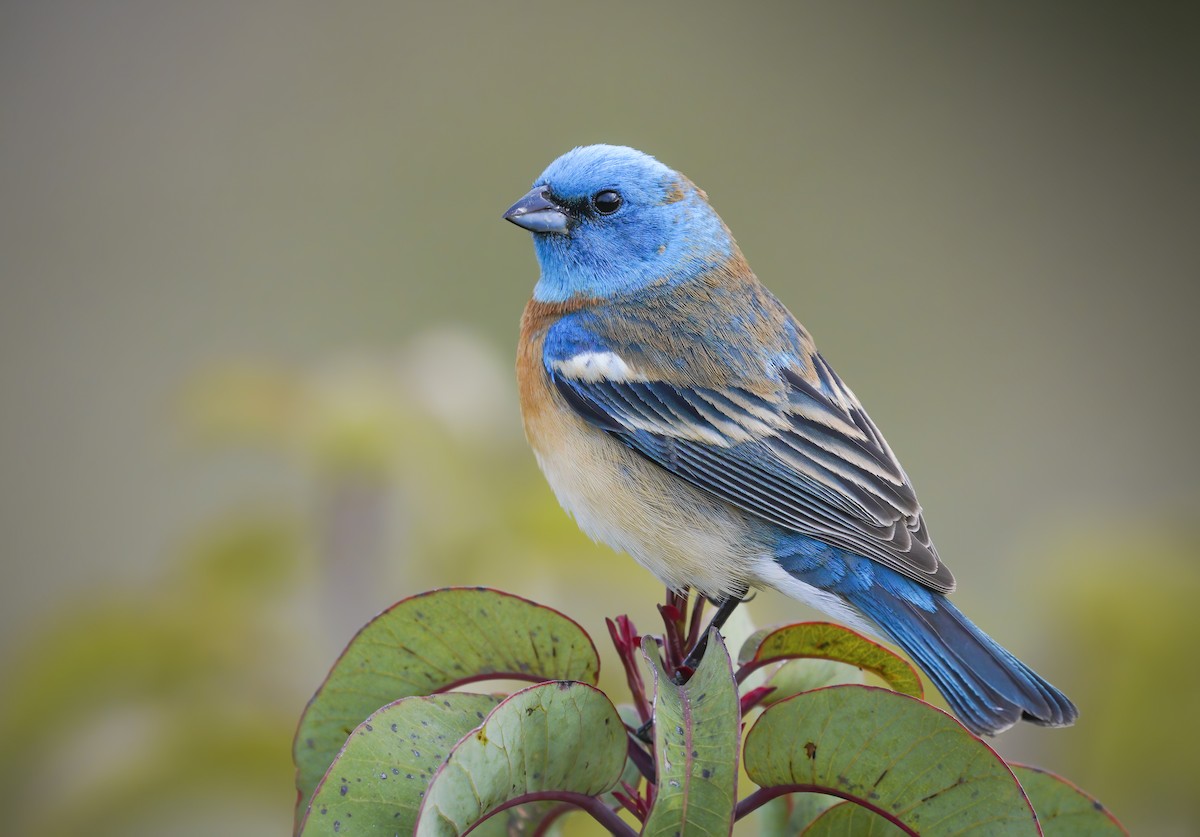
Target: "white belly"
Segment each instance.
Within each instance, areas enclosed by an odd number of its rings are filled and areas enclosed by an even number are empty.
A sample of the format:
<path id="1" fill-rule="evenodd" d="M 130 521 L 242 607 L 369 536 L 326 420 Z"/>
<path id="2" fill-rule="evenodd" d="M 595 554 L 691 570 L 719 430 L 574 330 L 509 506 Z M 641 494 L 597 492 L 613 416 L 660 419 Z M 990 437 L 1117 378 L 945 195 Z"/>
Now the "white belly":
<path id="1" fill-rule="evenodd" d="M 539 464 L 560 503 L 591 538 L 632 556 L 665 584 L 679 590 L 690 586 L 714 598 L 757 582 L 765 545 L 755 543 L 744 515 L 732 507 L 693 488 L 602 433 L 569 416 L 555 417 L 553 432 L 557 438 L 555 445 L 541 445 L 541 432 L 550 428 L 527 428 Z"/>

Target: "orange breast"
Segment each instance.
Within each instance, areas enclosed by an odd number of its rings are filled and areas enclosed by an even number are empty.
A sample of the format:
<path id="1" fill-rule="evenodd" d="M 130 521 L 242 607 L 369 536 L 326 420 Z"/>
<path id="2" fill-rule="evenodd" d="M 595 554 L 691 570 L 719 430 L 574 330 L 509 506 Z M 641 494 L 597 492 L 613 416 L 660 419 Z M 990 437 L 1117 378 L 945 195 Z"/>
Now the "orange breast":
<path id="1" fill-rule="evenodd" d="M 522 316 L 516 368 L 521 408 L 528 442 L 538 451 L 543 435 L 554 432 L 548 425 L 561 424 L 561 418 L 555 419 L 566 405 L 556 406 L 555 402 L 559 397 L 553 390 L 546 374 L 543 362 L 543 349 L 548 329 L 565 315 L 581 309 L 593 300 L 578 299 L 560 303 L 543 303 L 532 299 L 527 305 Z"/>
<path id="2" fill-rule="evenodd" d="M 738 510 L 686 484 L 579 417 L 555 391 L 545 371 L 542 356 L 547 329 L 566 312 L 563 307 L 530 302 L 523 317 L 516 369 L 526 436 L 544 474 L 559 501 L 587 535 L 633 557 L 666 584 L 679 590 L 692 586 L 714 596 L 739 589 L 744 583 L 754 583 L 764 547 L 746 538 L 746 517 Z"/>

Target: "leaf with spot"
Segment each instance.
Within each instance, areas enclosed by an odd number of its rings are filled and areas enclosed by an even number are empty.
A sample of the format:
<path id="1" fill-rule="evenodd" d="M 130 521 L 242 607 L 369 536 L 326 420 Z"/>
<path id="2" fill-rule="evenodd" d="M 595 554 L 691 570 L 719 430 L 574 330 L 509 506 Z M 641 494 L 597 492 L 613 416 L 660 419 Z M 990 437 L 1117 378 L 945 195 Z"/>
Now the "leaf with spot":
<path id="1" fill-rule="evenodd" d="M 744 801 L 747 810 L 778 794 L 796 791 L 828 793 L 869 808 L 911 833 L 1038 835 L 1039 831 L 1029 800 L 1007 766 L 994 751 L 946 713 L 909 696 L 876 687 L 847 685 L 830 687 L 803 693 L 767 707 L 746 737 L 743 755 L 747 775 L 762 788 Z"/>
<path id="2" fill-rule="evenodd" d="M 655 678 L 654 722 L 657 792 L 642 832 L 645 837 L 674 836 L 729 835 L 736 803 L 737 755 L 740 733 L 740 705 L 729 657 L 719 633 L 711 631 L 707 647 L 698 669 L 687 683 L 678 686 L 664 671 L 653 638 L 646 637 L 641 647 Z"/>
<path id="3" fill-rule="evenodd" d="M 923 686 L 919 675 L 910 663 L 892 651 L 852 630 L 836 624 L 824 622 L 807 622 L 756 632 L 744 643 L 739 654 L 738 678 L 741 683 L 751 672 L 770 663 L 800 658 L 822 659 L 849 664 L 876 674 L 894 690 L 918 698 L 923 697 Z"/>
<path id="4" fill-rule="evenodd" d="M 600 663 L 592 641 L 578 624 L 554 610 L 513 595 L 483 588 L 453 588 L 433 591 L 403 600 L 368 623 L 350 642 L 307 707 L 301 719 L 293 746 L 298 794 L 297 818 L 305 810 L 314 790 L 351 732 L 371 713 L 399 698 L 442 692 L 459 685 L 486 679 L 571 680 L 596 683 Z"/>
<path id="5" fill-rule="evenodd" d="M 626 763 L 627 733 L 615 708 L 603 693 L 584 683 L 564 681 L 537 685 L 515 693 L 495 708 L 476 732 L 463 738 L 452 750 L 427 789 L 414 833 L 420 837 L 464 834 L 497 808 L 539 801 L 569 802 L 615 822 L 616 814 L 596 798 L 616 785 Z"/>
<path id="6" fill-rule="evenodd" d="M 1037 812 L 1045 837 L 1120 837 L 1129 833 L 1103 805 L 1063 778 L 1039 768 L 1012 763 L 1011 767 Z"/>
<path id="7" fill-rule="evenodd" d="M 302 837 L 329 834 L 411 833 L 427 786 L 453 746 L 479 725 L 502 700 L 494 696 L 449 692 L 443 695 L 403 698 L 375 712 L 352 733 L 319 784 L 300 829 Z"/>
<path id="8" fill-rule="evenodd" d="M 800 834 L 804 837 L 845 837 L 849 835 L 856 837 L 901 837 L 909 832 L 867 809 L 851 802 L 843 802 L 827 809 L 812 821 Z"/>

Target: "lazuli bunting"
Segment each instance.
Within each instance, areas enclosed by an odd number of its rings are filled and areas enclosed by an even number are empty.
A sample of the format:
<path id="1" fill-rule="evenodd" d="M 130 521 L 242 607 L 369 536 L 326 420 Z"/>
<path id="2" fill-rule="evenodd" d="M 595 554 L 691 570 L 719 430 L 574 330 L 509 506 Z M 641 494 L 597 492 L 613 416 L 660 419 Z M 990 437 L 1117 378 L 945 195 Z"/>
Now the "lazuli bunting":
<path id="1" fill-rule="evenodd" d="M 1073 724 L 1078 711 L 1066 697 L 981 631 L 946 598 L 955 580 L 936 552 L 909 478 L 858 400 L 820 355 L 807 331 L 752 273 L 728 229 L 693 182 L 649 156 L 630 148 L 598 145 L 574 149 L 553 162 L 504 218 L 532 232 L 541 274 L 522 319 L 517 370 L 527 438 L 552 489 L 586 534 L 632 556 L 674 590 L 693 588 L 710 598 L 733 603 L 751 587 L 773 588 L 899 645 L 926 672 L 964 724 L 977 733 L 997 734 L 1021 719 L 1052 727 Z"/>

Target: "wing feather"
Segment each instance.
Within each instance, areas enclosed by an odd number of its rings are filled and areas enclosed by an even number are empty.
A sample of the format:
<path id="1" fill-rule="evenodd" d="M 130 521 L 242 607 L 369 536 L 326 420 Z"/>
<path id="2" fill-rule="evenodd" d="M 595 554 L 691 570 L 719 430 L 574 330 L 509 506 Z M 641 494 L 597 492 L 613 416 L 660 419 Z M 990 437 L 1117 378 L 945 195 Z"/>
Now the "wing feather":
<path id="1" fill-rule="evenodd" d="M 633 450 L 699 488 L 763 520 L 876 560 L 935 590 L 948 593 L 954 586 L 952 574 L 938 559 L 909 479 L 865 410 L 819 354 L 810 357 L 816 380 L 811 382 L 794 369 L 781 370 L 776 401 L 740 387 L 699 387 L 653 379 L 643 369 L 616 379 L 602 377 L 587 366 L 567 358 L 546 358 L 546 371 L 567 404 L 586 421 L 618 438 Z M 620 360 L 620 368 L 627 371 L 633 367 Z"/>

